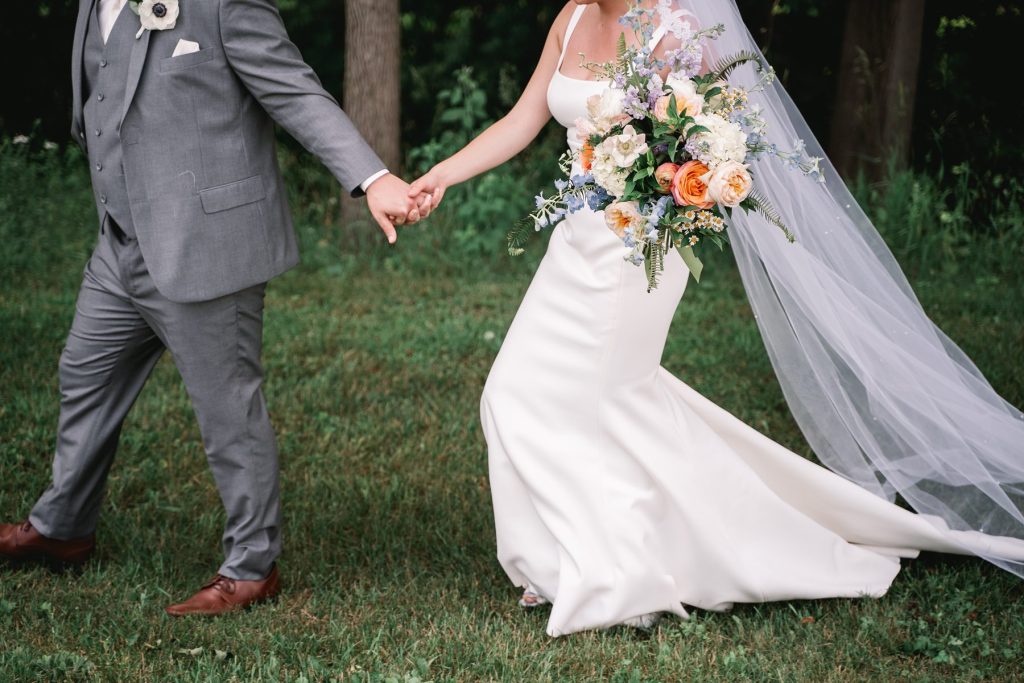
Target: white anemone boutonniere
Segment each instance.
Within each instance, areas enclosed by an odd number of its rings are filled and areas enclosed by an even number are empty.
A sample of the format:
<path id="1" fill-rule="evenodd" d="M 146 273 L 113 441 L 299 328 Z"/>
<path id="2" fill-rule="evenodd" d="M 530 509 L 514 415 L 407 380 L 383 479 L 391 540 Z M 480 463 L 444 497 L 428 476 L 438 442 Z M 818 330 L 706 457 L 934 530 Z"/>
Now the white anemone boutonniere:
<path id="1" fill-rule="evenodd" d="M 140 17 L 141 27 L 135 38 L 139 39 L 146 30 L 154 31 L 169 30 L 175 28 L 176 22 L 179 15 L 179 0 L 128 0 L 131 10 Z"/>

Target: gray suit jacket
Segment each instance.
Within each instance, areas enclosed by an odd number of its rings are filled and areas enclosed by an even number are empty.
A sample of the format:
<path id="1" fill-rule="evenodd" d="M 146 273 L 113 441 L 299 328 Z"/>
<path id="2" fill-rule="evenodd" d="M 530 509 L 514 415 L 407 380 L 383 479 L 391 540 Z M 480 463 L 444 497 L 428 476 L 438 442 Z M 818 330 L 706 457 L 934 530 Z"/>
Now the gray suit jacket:
<path id="1" fill-rule="evenodd" d="M 133 47 L 120 135 L 132 217 L 143 257 L 160 292 L 174 302 L 206 301 L 270 280 L 298 263 L 298 251 L 284 186 L 276 159 L 273 121 L 278 123 L 324 163 L 346 189 L 358 196 L 360 183 L 385 167 L 316 77 L 288 37 L 274 0 L 180 0 L 180 14 L 174 30 L 144 33 Z M 83 149 L 88 143 L 82 123 L 82 54 L 88 15 L 94 0 L 80 0 L 72 67 L 75 106 L 72 133 Z M 199 43 L 200 52 L 171 57 L 180 38 Z"/>

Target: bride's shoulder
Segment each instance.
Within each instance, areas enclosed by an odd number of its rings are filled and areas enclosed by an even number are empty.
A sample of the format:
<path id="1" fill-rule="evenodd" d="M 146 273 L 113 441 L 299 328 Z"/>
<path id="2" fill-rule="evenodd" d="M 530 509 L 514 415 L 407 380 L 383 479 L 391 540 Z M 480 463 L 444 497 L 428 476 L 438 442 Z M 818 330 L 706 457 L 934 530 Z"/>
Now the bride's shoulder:
<path id="1" fill-rule="evenodd" d="M 552 24 L 550 31 L 550 36 L 555 37 L 560 47 L 564 40 L 569 24 L 574 13 L 581 6 L 572 0 L 568 0 L 559 12 Z"/>

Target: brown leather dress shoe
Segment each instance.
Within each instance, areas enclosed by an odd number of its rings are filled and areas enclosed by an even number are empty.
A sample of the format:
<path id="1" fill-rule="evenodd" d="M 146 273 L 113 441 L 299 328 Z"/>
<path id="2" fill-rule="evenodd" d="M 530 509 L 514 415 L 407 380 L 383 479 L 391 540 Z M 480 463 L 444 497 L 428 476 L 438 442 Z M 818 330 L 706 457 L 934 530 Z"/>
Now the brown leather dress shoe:
<path id="1" fill-rule="evenodd" d="M 218 574 L 197 593 L 183 603 L 167 607 L 165 611 L 170 615 L 177 617 L 189 615 L 217 616 L 272 599 L 280 592 L 280 577 L 276 565 L 268 577 L 260 581 L 246 581 L 232 579 Z"/>
<path id="2" fill-rule="evenodd" d="M 95 535 L 69 540 L 58 540 L 45 537 L 36 530 L 29 521 L 18 524 L 0 524 L 0 559 L 12 561 L 43 561 L 56 565 L 80 565 L 86 562 L 95 550 Z"/>

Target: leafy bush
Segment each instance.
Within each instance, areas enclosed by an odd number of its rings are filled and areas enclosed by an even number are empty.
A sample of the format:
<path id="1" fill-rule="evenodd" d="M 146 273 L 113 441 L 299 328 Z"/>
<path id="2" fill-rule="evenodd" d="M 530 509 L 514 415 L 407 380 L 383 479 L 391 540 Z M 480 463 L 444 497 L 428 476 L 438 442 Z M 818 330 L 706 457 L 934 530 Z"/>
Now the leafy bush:
<path id="1" fill-rule="evenodd" d="M 956 271 L 959 263 L 967 262 L 975 265 L 977 270 L 1011 270 L 1020 260 L 1024 243 L 1024 186 L 1018 180 L 995 176 L 987 188 L 983 188 L 965 164 L 954 168 L 948 175 L 942 169 L 932 175 L 912 171 L 890 172 L 888 181 L 870 186 L 862 179 L 854 184 L 854 192 L 905 269 L 914 272 L 934 270 Z"/>

